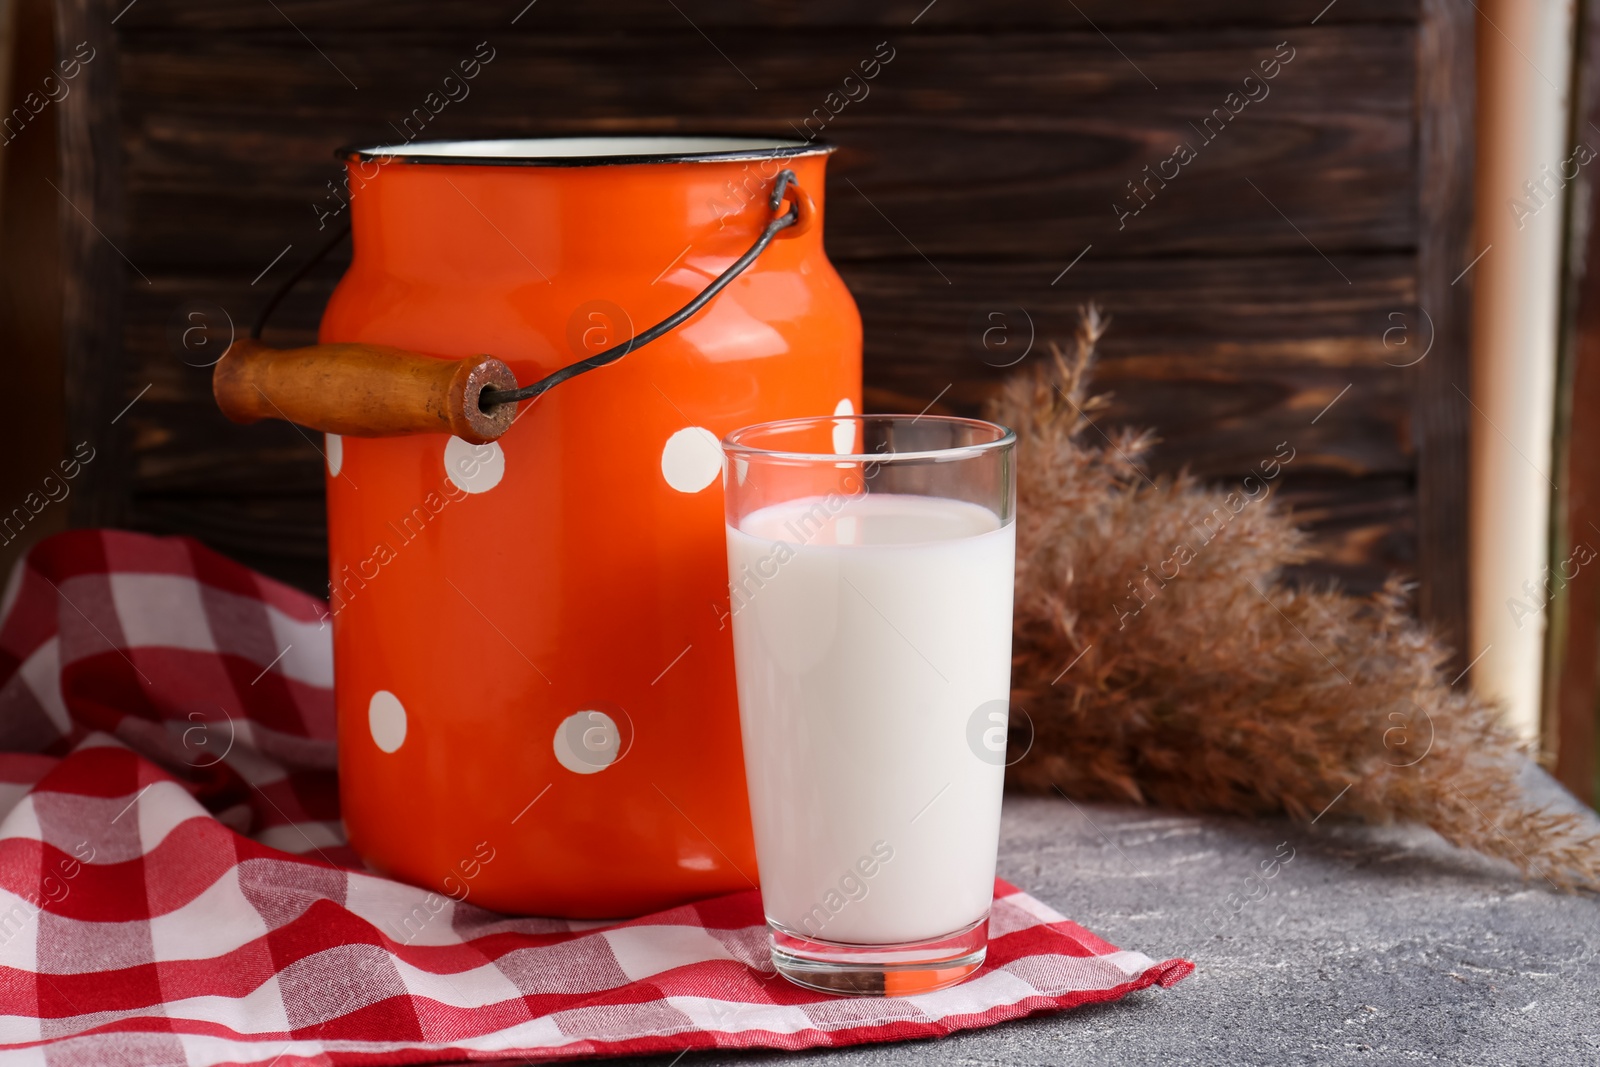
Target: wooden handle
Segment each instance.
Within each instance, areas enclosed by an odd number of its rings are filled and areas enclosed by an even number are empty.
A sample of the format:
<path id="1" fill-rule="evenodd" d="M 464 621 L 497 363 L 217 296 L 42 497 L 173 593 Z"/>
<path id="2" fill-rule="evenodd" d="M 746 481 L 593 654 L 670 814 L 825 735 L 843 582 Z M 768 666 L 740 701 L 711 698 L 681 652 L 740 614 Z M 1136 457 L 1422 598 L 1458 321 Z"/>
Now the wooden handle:
<path id="1" fill-rule="evenodd" d="M 362 344 L 327 344 L 294 349 L 273 349 L 253 340 L 237 339 L 213 370 L 213 392 L 221 411 L 232 421 L 243 424 L 273 417 L 327 433 L 372 437 L 446 432 L 478 445 L 501 437 L 515 418 L 517 404 L 507 402 L 484 412 L 479 402 L 482 389 L 515 390 L 515 376 L 502 361 L 482 355 L 460 360 L 440 359 L 401 349 Z"/>

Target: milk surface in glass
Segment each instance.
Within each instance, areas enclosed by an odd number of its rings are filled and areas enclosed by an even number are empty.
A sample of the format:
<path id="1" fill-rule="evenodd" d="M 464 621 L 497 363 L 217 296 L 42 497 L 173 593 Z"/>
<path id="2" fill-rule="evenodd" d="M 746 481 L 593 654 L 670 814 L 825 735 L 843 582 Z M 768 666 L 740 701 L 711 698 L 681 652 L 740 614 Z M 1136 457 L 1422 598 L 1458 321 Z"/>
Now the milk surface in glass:
<path id="1" fill-rule="evenodd" d="M 991 904 L 1004 766 L 992 751 L 995 723 L 1003 725 L 1009 682 L 1015 527 L 980 505 L 945 498 L 892 494 L 798 499 L 755 511 L 727 531 L 741 723 L 764 903 L 768 918 L 796 936 L 859 944 L 887 944 L 941 937 L 983 918 Z M 991 739 L 988 751 L 974 741 L 974 728 Z"/>

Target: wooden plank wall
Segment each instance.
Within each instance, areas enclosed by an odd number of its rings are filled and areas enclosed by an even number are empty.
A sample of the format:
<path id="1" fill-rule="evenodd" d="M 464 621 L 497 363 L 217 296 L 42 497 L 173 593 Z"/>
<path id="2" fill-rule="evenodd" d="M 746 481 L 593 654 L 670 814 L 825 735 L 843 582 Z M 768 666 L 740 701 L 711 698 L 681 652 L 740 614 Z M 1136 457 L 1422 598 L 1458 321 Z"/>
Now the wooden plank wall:
<path id="1" fill-rule="evenodd" d="M 1444 381 L 1426 382 L 1466 358 L 1461 309 L 1418 307 L 1421 291 L 1444 292 L 1460 264 L 1425 248 L 1418 188 L 1463 149 L 1424 139 L 1449 111 L 1470 130 L 1470 36 L 1457 34 L 1467 4 L 1382 0 L 1156 3 L 937 0 L 867 5 L 848 0 L 627 0 L 602 6 L 566 0 L 463 5 L 404 0 L 138 0 L 60 0 L 115 52 L 117 153 L 95 155 L 95 172 L 114 171 L 123 206 L 114 222 L 124 297 L 123 355 L 95 412 L 139 399 L 125 417 L 127 465 L 98 488 L 96 518 L 188 534 L 311 589 L 323 582 L 321 475 L 316 451 L 290 426 L 231 427 L 212 408 L 204 350 L 182 344 L 185 326 L 228 319 L 242 331 L 268 290 L 323 239 L 337 144 L 389 142 L 453 68 L 485 42 L 494 52 L 464 98 L 427 117 L 426 138 L 681 130 L 788 134 L 807 119 L 840 147 L 829 176 L 828 249 L 864 312 L 869 396 L 878 408 L 976 411 L 1031 335 L 1036 359 L 1050 337 L 1067 337 L 1076 304 L 1095 297 L 1116 316 L 1099 380 L 1117 394 L 1112 420 L 1158 426 L 1164 438 L 1154 465 L 1236 479 L 1285 440 L 1298 451 L 1283 489 L 1327 554 L 1309 573 L 1368 590 L 1394 569 L 1422 576 L 1430 617 L 1459 628 L 1466 571 L 1459 547 L 1419 548 L 1419 531 L 1462 528 L 1465 437 L 1425 416 Z M 334 261 L 315 273 L 278 313 L 268 339 L 306 342 L 340 268 Z M 892 56 L 845 107 L 845 78 L 877 54 Z M 998 322 L 1014 346 L 1001 353 L 983 339 Z M 1449 488 L 1422 515 L 1419 485 Z M 1460 100 L 1426 86 L 1458 87 L 1463 61 L 1469 92 Z M 1448 343 L 1411 367 L 1437 330 Z M 1460 188 L 1440 193 L 1447 218 Z"/>
<path id="2" fill-rule="evenodd" d="M 1600 798 L 1600 582 L 1580 577 L 1600 550 L 1600 390 L 1600 224 L 1600 182 L 1582 172 L 1572 184 L 1563 292 L 1562 349 L 1554 454 L 1559 491 L 1554 496 L 1551 565 L 1555 590 L 1549 613 L 1544 711 L 1541 727 L 1541 757 L 1554 776 L 1580 800 L 1593 806 Z M 1577 68 L 1574 91 L 1575 141 L 1594 145 L 1593 130 L 1600 121 L 1600 5 L 1590 3 L 1579 6 Z"/>

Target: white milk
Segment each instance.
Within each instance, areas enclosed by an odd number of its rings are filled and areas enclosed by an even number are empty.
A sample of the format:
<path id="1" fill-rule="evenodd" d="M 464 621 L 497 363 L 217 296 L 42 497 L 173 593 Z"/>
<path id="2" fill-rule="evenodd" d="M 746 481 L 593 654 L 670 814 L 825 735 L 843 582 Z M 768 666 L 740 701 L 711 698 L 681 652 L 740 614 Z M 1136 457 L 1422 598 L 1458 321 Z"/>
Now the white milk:
<path id="1" fill-rule="evenodd" d="M 1002 793 L 1004 706 L 1009 694 L 1015 529 L 978 504 L 921 496 L 872 494 L 793 501 L 757 511 L 728 531 L 733 625 L 744 750 L 766 915 L 792 932 L 835 942 L 882 944 L 945 936 L 983 917 L 991 903 Z M 987 761 L 974 749 L 973 736 L 988 738 Z"/>

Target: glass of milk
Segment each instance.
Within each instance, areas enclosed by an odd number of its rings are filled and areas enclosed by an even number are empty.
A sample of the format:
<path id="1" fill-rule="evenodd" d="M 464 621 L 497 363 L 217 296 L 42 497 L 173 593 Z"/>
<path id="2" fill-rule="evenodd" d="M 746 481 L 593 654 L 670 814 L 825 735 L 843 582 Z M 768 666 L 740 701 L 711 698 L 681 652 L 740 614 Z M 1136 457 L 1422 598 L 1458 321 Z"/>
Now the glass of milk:
<path id="1" fill-rule="evenodd" d="M 943 988 L 969 977 L 984 961 L 999 831 L 1010 677 L 1015 533 L 1014 433 L 987 421 L 925 416 L 826 416 L 761 424 L 736 431 L 724 440 L 730 600 L 744 755 L 764 906 L 777 971 L 806 988 L 857 995 L 901 995 Z"/>

